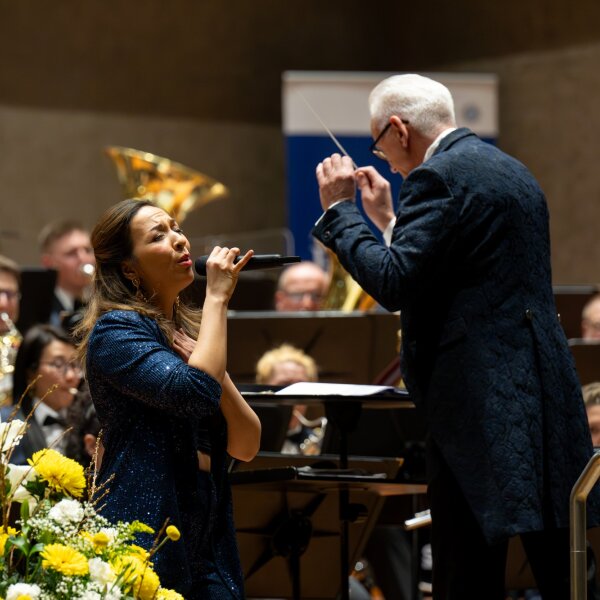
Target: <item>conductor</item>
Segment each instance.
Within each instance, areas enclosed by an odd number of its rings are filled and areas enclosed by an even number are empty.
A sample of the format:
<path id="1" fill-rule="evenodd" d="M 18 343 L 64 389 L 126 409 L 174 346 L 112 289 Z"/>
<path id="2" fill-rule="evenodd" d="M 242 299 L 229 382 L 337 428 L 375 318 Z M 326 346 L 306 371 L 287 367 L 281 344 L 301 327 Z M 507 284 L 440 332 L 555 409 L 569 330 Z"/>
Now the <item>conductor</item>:
<path id="1" fill-rule="evenodd" d="M 403 377 L 415 403 L 425 412 L 429 428 L 428 453 L 428 490 L 432 515 L 433 591 L 435 600 L 504 599 L 504 578 L 508 538 L 519 533 L 544 600 L 569 598 L 569 559 L 568 520 L 570 490 L 593 452 L 580 390 L 566 340 L 557 317 L 552 293 L 548 213 L 544 195 L 533 176 L 522 164 L 464 128 L 456 129 L 452 96 L 446 86 L 415 74 L 389 77 L 374 88 L 369 97 L 373 153 L 404 178 L 395 215 L 388 182 L 371 166 L 354 170 L 351 159 L 335 154 L 319 164 L 316 171 L 324 213 L 312 234 L 336 253 L 345 269 L 387 310 L 401 310 L 403 341 L 401 361 Z M 384 234 L 387 246 L 378 242 L 354 202 L 358 185 L 366 214 Z M 590 497 L 589 518 L 596 521 L 597 500 Z"/>

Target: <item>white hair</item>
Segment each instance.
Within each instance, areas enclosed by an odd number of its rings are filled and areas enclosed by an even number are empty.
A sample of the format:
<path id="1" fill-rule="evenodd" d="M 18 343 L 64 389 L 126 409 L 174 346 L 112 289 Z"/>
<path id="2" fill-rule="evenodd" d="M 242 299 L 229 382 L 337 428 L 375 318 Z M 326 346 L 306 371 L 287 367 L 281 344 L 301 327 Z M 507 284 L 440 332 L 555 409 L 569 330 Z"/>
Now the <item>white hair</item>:
<path id="1" fill-rule="evenodd" d="M 384 127 L 392 116 L 397 116 L 409 122 L 412 127 L 424 135 L 436 134 L 441 126 L 455 127 L 454 103 L 449 90 L 442 84 L 429 78 L 414 74 L 391 76 L 378 84 L 371 92 L 369 98 L 369 106 L 371 117 L 380 128 Z"/>

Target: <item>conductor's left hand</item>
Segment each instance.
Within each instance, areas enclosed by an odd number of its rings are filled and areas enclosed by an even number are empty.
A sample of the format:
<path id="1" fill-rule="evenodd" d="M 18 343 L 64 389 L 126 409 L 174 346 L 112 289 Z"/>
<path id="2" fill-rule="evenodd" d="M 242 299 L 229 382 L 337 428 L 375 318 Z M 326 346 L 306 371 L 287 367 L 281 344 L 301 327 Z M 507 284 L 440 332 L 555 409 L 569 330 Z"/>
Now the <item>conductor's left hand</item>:
<path id="1" fill-rule="evenodd" d="M 319 187 L 322 210 L 326 210 L 334 203 L 343 200 L 355 200 L 355 174 L 352 161 L 349 157 L 338 154 L 334 154 L 317 165 L 316 172 L 317 179 Z"/>

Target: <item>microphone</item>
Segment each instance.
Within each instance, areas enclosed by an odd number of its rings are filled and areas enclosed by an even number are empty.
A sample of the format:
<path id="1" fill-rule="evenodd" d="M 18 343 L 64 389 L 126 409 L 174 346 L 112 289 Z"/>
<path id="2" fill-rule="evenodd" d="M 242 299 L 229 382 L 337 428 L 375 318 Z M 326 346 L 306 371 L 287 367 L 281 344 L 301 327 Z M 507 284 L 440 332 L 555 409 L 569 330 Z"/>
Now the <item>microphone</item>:
<path id="1" fill-rule="evenodd" d="M 301 262 L 301 256 L 282 256 L 279 254 L 266 254 L 262 255 L 258 254 L 251 257 L 242 270 L 255 270 L 275 268 L 281 267 L 289 264 Z M 201 276 L 206 276 L 206 264 L 209 257 L 207 254 L 196 259 L 194 264 L 196 272 Z M 242 257 L 238 256 L 234 261 L 235 264 L 240 261 Z"/>

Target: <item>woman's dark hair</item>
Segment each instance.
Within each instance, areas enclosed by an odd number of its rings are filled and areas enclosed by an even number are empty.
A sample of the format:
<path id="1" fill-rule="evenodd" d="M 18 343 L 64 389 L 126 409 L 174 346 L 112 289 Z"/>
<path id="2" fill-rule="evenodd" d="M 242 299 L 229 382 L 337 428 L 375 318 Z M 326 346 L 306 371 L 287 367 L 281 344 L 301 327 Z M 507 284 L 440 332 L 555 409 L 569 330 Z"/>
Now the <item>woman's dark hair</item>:
<path id="1" fill-rule="evenodd" d="M 133 245 L 130 228 L 131 222 L 139 210 L 146 206 L 157 206 L 148 200 L 127 199 L 113 206 L 104 213 L 92 231 L 91 240 L 94 251 L 96 262 L 91 296 L 83 318 L 75 328 L 74 335 L 78 342 L 79 356 L 84 367 L 89 336 L 97 320 L 105 313 L 112 310 L 133 310 L 156 320 L 168 340 L 172 338 L 173 326 L 153 303 L 137 296 L 135 287 L 129 279 L 125 277 L 122 268 L 123 262 L 133 257 Z M 177 325 L 183 328 L 189 335 L 196 337 L 198 332 L 200 313 L 181 302 L 174 315 Z"/>
<path id="2" fill-rule="evenodd" d="M 41 356 L 45 348 L 54 341 L 59 341 L 74 346 L 74 341 L 65 331 L 50 325 L 37 325 L 30 328 L 23 338 L 16 357 L 13 375 L 13 403 L 16 404 L 24 393 L 35 371 L 38 367 Z M 21 406 L 23 413 L 28 416 L 34 406 L 32 397 L 29 393 L 23 397 Z"/>

